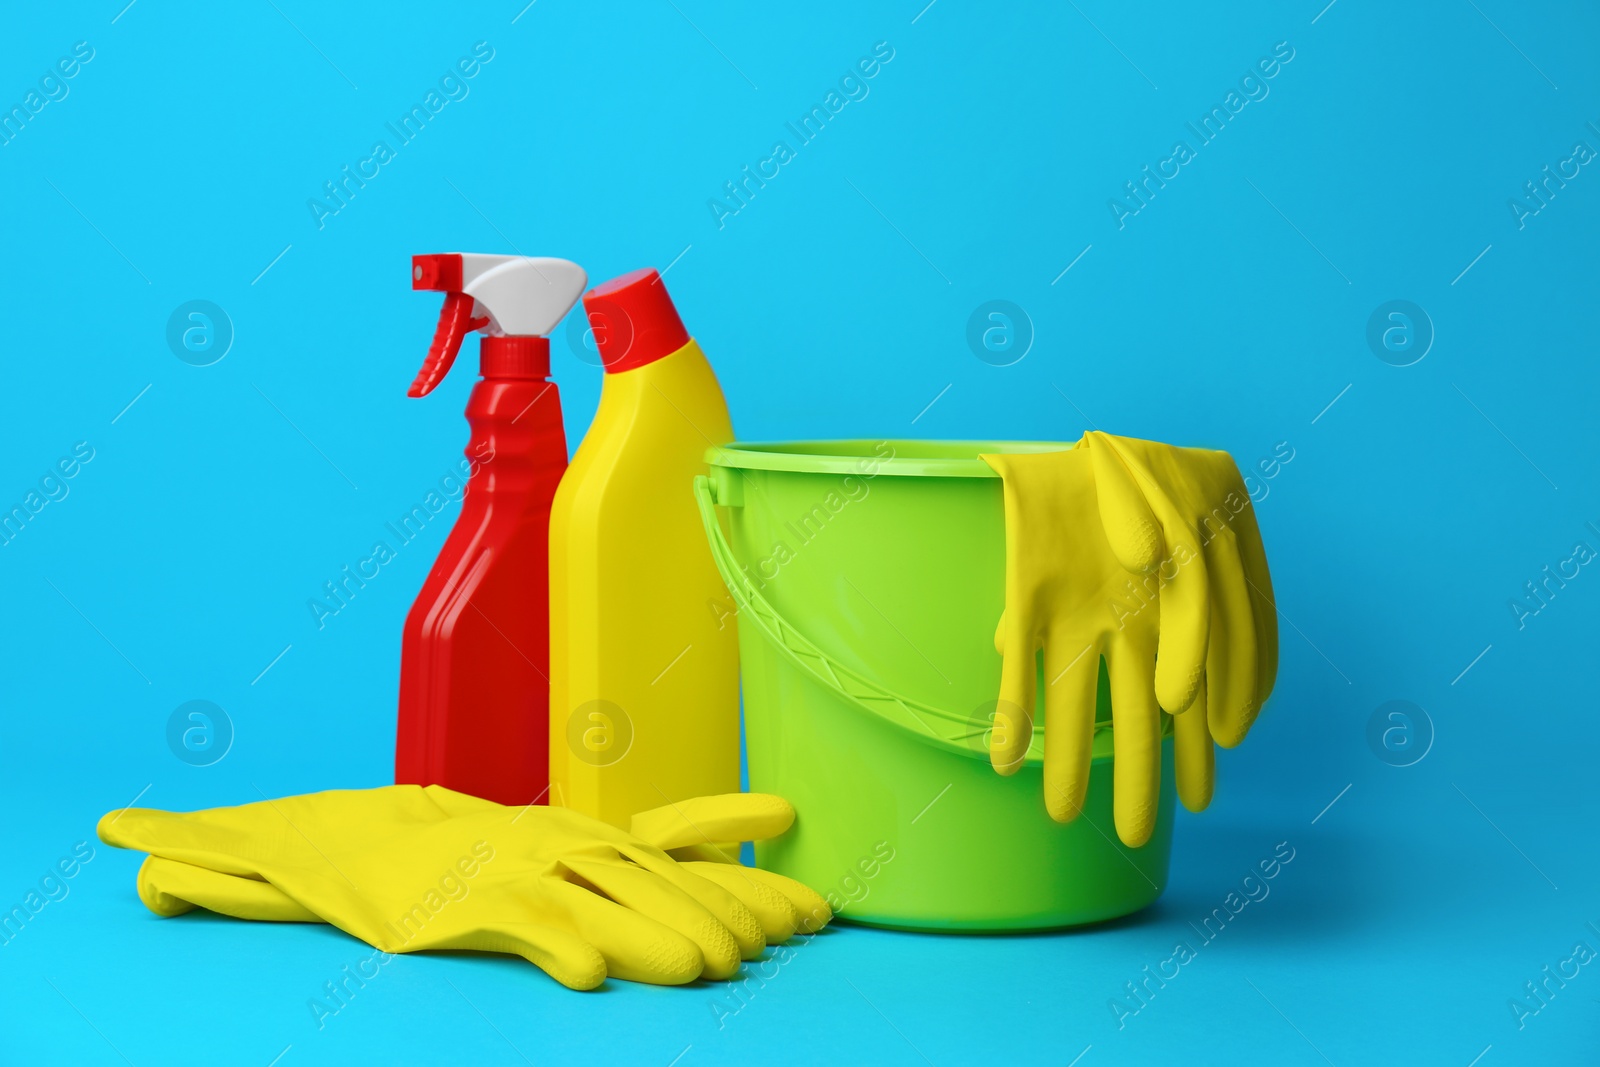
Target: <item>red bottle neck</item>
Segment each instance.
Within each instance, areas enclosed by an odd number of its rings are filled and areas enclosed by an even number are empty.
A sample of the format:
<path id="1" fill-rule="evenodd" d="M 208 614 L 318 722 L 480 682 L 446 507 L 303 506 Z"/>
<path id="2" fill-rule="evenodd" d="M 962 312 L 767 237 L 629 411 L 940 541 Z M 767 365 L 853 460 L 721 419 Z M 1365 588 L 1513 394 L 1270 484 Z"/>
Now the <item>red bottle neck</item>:
<path id="1" fill-rule="evenodd" d="M 544 380 L 550 375 L 549 339 L 541 336 L 484 336 L 480 343 L 480 374 L 486 379 Z"/>
<path id="2" fill-rule="evenodd" d="M 568 462 L 558 387 L 553 382 L 540 378 L 486 376 L 474 386 L 465 413 L 473 432 L 465 453 L 474 470 L 467 487 L 466 502 L 482 499 L 484 494 L 532 493 L 549 499 Z"/>

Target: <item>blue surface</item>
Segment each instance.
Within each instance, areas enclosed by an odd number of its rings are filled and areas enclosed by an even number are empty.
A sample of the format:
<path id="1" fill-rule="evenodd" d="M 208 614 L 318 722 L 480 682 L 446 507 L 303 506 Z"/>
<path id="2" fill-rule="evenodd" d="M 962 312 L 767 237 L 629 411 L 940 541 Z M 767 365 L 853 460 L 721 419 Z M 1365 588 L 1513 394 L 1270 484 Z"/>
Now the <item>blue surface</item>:
<path id="1" fill-rule="evenodd" d="M 727 985 L 568 993 L 519 960 L 396 958 L 319 1030 L 307 1001 L 371 950 L 329 929 L 151 917 L 132 892 L 138 857 L 102 847 L 0 951 L 0 1060 L 94 1064 L 638 1062 L 1073 1062 L 1589 1063 L 1600 1045 L 1600 966 L 1564 961 L 1600 946 L 1594 682 L 1600 575 L 1579 562 L 1535 615 L 1509 603 L 1600 535 L 1594 302 L 1600 170 L 1572 160 L 1575 141 L 1600 151 L 1600 19 L 1581 4 L 1242 4 L 1203 12 L 1088 0 L 1024 14 L 947 0 L 770 11 L 713 2 L 317 6 L 296 0 L 225 5 L 111 1 L 9 10 L 0 44 L 0 104 L 17 104 L 81 40 L 94 52 L 0 148 L 8 386 L 0 396 L 0 498 L 17 505 L 81 441 L 94 452 L 0 551 L 5 660 L 0 903 L 17 904 L 108 810 L 131 803 L 179 809 L 386 780 L 390 770 L 400 621 L 447 529 L 443 515 L 320 631 L 306 602 L 450 471 L 464 443 L 465 372 L 423 402 L 405 398 L 439 305 L 407 288 L 408 255 L 455 248 L 574 257 L 598 280 L 653 262 L 720 372 L 742 437 L 1074 437 L 1087 427 L 1229 449 L 1246 467 L 1286 443 L 1293 455 L 1257 493 L 1282 614 L 1283 666 L 1273 701 L 1244 746 L 1222 754 L 1214 809 L 1180 817 L 1171 888 L 1149 912 L 1103 928 L 1042 937 L 947 938 L 838 927 L 751 983 L 736 1015 Z M 333 215 L 307 207 L 482 40 L 494 56 Z M 231 749 L 212 766 L 187 766 L 167 746 L 168 717 L 190 700 L 215 702 L 233 725 Z M 234 333 L 225 356 L 168 347 L 168 318 L 191 299 L 220 306 Z M 808 145 L 787 130 L 880 42 L 894 54 Z M 1033 334 L 1025 356 L 968 347 L 969 316 L 993 299 L 1020 306 Z M 1193 929 L 1282 841 L 1295 858 L 1209 945 Z M 600 373 L 561 332 L 554 347 L 571 439 L 594 411 Z M 1395 299 L 1423 308 L 1434 339 L 1419 363 L 1402 332 L 1369 347 L 1369 317 Z M 793 153 L 736 213 L 707 204 L 782 138 Z M 1193 153 L 1147 203 L 1108 204 L 1182 138 Z M 1142 1002 L 1124 998 L 1182 939 L 1195 956 Z M 1238 88 L 1238 112 L 1209 144 L 1188 127 Z M 1547 165 L 1570 176 L 1519 211 L 1510 205 Z M 1241 81 L 1280 42 L 1294 54 L 1268 80 Z M 1390 700 L 1425 709 L 1368 731 Z"/>

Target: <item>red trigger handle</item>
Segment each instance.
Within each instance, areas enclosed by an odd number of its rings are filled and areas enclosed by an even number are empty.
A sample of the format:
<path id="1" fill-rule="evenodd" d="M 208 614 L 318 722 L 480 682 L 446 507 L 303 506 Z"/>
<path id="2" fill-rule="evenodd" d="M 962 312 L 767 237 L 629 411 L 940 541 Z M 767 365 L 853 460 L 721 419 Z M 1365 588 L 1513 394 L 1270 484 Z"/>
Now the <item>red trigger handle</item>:
<path id="1" fill-rule="evenodd" d="M 411 397 L 422 397 L 431 392 L 450 370 L 466 334 L 488 324 L 488 318 L 472 319 L 471 314 L 475 301 L 473 297 L 461 292 L 447 292 L 434 337 L 424 364 L 406 394 Z"/>

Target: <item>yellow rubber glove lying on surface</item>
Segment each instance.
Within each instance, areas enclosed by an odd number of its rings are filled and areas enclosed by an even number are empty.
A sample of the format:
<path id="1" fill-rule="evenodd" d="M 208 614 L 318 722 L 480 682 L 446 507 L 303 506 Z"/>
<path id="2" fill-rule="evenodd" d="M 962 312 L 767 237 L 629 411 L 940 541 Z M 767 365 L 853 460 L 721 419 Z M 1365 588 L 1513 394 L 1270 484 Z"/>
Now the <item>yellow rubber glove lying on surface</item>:
<path id="1" fill-rule="evenodd" d="M 729 976 L 771 942 L 823 926 L 832 916 L 822 897 L 795 881 L 769 872 L 701 860 L 679 863 L 653 842 L 564 808 L 505 807 L 438 787 L 392 786 L 368 790 L 332 791 L 189 813 L 129 809 L 104 816 L 97 831 L 105 843 L 150 853 L 137 882 L 142 901 L 159 915 L 176 915 L 197 906 L 243 918 L 283 921 L 326 921 L 386 952 L 461 949 L 519 954 L 571 989 L 594 989 L 608 976 L 661 985 Z M 746 793 L 688 801 L 637 817 L 666 847 L 699 851 L 716 841 L 763 839 L 786 831 L 794 812 L 782 798 Z"/>
<path id="2" fill-rule="evenodd" d="M 1186 807 L 1199 811 L 1209 804 L 1214 780 L 1213 738 L 1229 747 L 1240 742 L 1269 691 L 1276 669 L 1277 635 L 1265 558 L 1246 489 L 1227 453 L 1188 449 L 1093 433 L 1070 452 L 983 456 L 1003 478 L 1007 542 L 1006 609 L 995 639 L 1003 658 L 1001 689 L 991 741 L 991 762 L 1004 775 L 1020 768 L 1033 728 L 1037 652 L 1044 649 L 1046 725 L 1044 767 L 1046 805 L 1053 819 L 1070 822 L 1081 810 L 1089 775 L 1099 661 L 1104 656 L 1111 688 L 1115 768 L 1114 807 L 1118 836 L 1130 847 L 1142 846 L 1153 832 L 1159 794 L 1161 707 L 1174 714 L 1178 788 Z"/>
<path id="3" fill-rule="evenodd" d="M 1104 532 L 1124 568 L 1145 576 L 1140 593 L 1159 598 L 1161 628 L 1155 683 L 1161 706 L 1173 714 L 1198 705 L 1217 744 L 1232 748 L 1242 741 L 1275 684 L 1278 654 L 1278 635 L 1270 575 L 1251 499 L 1233 460 L 1226 452 L 1175 446 L 1092 431 L 1077 445 L 1092 455 Z"/>

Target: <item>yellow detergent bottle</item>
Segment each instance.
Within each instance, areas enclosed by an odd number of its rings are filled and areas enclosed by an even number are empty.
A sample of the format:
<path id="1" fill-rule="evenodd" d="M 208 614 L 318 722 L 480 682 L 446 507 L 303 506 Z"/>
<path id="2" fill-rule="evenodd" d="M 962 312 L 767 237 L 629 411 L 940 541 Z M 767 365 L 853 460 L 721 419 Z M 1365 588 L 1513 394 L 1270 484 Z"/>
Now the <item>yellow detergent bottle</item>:
<path id="1" fill-rule="evenodd" d="M 646 268 L 588 291 L 583 299 L 606 373 L 596 417 L 557 490 L 550 517 L 550 801 L 625 828 L 634 813 L 680 800 L 738 791 L 740 734 L 736 627 L 726 624 L 727 593 L 709 550 L 693 493 L 693 476 L 705 473 L 704 453 L 733 439 L 725 398 L 699 346 L 688 336 L 657 272 Z"/>

